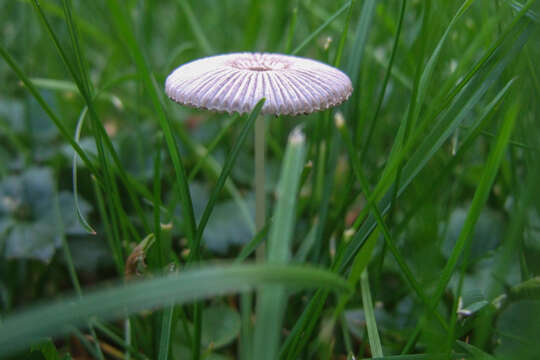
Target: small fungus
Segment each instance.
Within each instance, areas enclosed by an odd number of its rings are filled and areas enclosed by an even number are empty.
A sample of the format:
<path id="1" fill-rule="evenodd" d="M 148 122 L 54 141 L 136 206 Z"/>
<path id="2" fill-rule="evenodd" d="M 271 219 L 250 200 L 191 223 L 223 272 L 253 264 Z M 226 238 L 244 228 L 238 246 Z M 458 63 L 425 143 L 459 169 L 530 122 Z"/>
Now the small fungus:
<path id="1" fill-rule="evenodd" d="M 166 81 L 166 92 L 173 101 L 192 107 L 231 113 L 236 112 L 241 114 L 250 112 L 263 96 L 266 100 L 261 114 L 280 115 L 291 115 L 306 114 L 330 108 L 346 101 L 352 91 L 352 84 L 347 75 L 335 68 L 314 60 L 294 56 L 266 53 L 233 53 L 204 58 L 187 63 L 179 67 L 170 74 Z"/>

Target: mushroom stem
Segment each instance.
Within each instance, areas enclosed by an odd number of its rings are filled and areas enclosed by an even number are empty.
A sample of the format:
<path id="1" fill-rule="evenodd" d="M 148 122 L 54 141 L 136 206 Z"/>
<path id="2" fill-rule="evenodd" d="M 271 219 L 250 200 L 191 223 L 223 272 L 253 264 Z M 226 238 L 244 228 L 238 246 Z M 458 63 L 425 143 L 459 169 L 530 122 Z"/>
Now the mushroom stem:
<path id="1" fill-rule="evenodd" d="M 255 124 L 255 158 L 254 156 L 255 163 L 254 165 L 255 169 L 255 187 L 256 217 L 255 215 L 256 231 L 259 232 L 264 227 L 266 215 L 265 186 L 265 120 L 264 116 L 259 115 Z M 264 244 L 261 244 L 256 252 L 256 256 L 258 260 L 264 259 Z"/>

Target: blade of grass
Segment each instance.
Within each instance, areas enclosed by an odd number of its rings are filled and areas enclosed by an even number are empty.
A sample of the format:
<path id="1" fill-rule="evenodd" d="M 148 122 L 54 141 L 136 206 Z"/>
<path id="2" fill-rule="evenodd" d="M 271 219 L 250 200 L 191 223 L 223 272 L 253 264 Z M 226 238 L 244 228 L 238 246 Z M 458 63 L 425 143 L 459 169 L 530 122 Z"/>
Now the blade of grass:
<path id="1" fill-rule="evenodd" d="M 135 37 L 126 9 L 116 0 L 111 0 L 107 2 L 115 28 L 128 48 L 138 70 L 141 74 L 144 86 L 148 94 L 156 112 L 161 127 L 163 132 L 175 172 L 182 203 L 183 213 L 186 218 L 186 234 L 191 247 L 195 244 L 196 225 L 191 196 L 189 191 L 187 179 L 181 156 L 175 141 L 171 126 L 161 105 L 158 94 L 155 88 L 153 79 L 141 49 Z"/>
<path id="2" fill-rule="evenodd" d="M 417 121 L 422 105 L 425 101 L 426 95 L 431 78 L 441 52 L 448 36 L 455 25 L 462 16 L 472 4 L 475 0 L 465 0 L 455 14 L 446 28 L 445 31 L 438 42 L 432 54 L 428 60 L 420 77 L 418 88 L 418 93 L 415 101 L 414 112 L 412 115 L 411 120 L 413 128 Z"/>
<path id="3" fill-rule="evenodd" d="M 395 36 L 392 50 L 390 58 L 385 75 L 382 86 L 373 117 L 370 123 L 369 122 L 366 138 L 363 144 L 363 150 L 360 156 L 360 160 L 363 161 L 369 147 L 374 130 L 377 123 L 378 116 L 381 109 L 383 100 L 385 95 L 388 82 L 391 74 L 394 61 L 401 32 L 406 6 L 407 0 L 402 0 L 400 10 L 397 28 Z"/>
<path id="4" fill-rule="evenodd" d="M 166 360 L 169 358 L 169 354 L 171 334 L 172 323 L 174 308 L 174 306 L 167 306 L 162 312 L 162 319 L 160 331 L 160 335 L 158 351 L 158 360 Z"/>
<path id="5" fill-rule="evenodd" d="M 189 181 L 193 180 L 198 173 L 202 165 L 207 161 L 208 157 L 215 148 L 220 142 L 226 134 L 238 120 L 242 118 L 239 116 L 233 116 L 225 123 L 218 133 L 211 142 L 206 148 L 205 153 L 200 157 L 195 165 L 192 169 L 188 177 Z"/>
<path id="6" fill-rule="evenodd" d="M 353 10 L 356 0 L 351 0 L 350 3 L 347 17 L 344 28 L 343 28 L 341 32 L 340 39 L 336 53 L 335 58 L 333 63 L 334 67 L 339 67 L 341 63 L 341 60 L 343 52 L 346 42 L 347 36 L 349 32 L 349 27 L 352 16 Z"/>
<path id="7" fill-rule="evenodd" d="M 273 222 L 270 231 L 267 256 L 267 262 L 271 264 L 285 264 L 290 261 L 290 245 L 295 222 L 295 212 L 297 193 L 301 174 L 304 166 L 305 148 L 305 136 L 297 129 L 290 135 L 284 159 L 277 191 L 278 197 Z M 253 353 L 253 358 L 264 359 L 275 359 L 278 351 L 281 332 L 281 326 L 286 303 L 286 296 L 285 289 L 279 285 L 267 285 L 258 292 L 257 313 L 257 320 L 255 326 Z"/>
<path id="8" fill-rule="evenodd" d="M 348 9 L 351 4 L 351 0 L 348 0 L 331 16 L 321 25 L 300 43 L 291 53 L 292 55 L 296 55 L 302 51 L 306 46 L 337 18 Z"/>
<path id="9" fill-rule="evenodd" d="M 263 242 L 267 235 L 270 228 L 271 221 L 272 220 L 268 219 L 266 225 L 247 243 L 246 243 L 240 252 L 236 257 L 234 261 L 236 263 L 240 263 L 242 262 L 253 253 L 254 253 L 258 246 Z"/>
<path id="10" fill-rule="evenodd" d="M 116 333 L 100 322 L 94 319 L 92 322 L 95 328 L 119 346 L 120 346 L 130 353 L 130 355 L 137 359 L 142 360 L 147 360 L 148 358 L 135 349 L 132 345 L 128 344 L 118 335 Z"/>
<path id="11" fill-rule="evenodd" d="M 6 355 L 42 339 L 47 336 L 54 336 L 66 333 L 70 326 L 82 326 L 90 317 L 113 318 L 125 316 L 124 311 L 132 313 L 145 309 L 167 305 L 173 302 L 179 304 L 204 299 L 212 296 L 235 292 L 244 292 L 266 284 L 278 284 L 298 288 L 327 288 L 339 291 L 350 291 L 349 285 L 341 278 L 327 271 L 310 267 L 275 265 L 245 265 L 209 266 L 197 269 L 189 269 L 181 272 L 123 284 L 88 293 L 83 297 L 70 297 L 58 302 L 39 306 L 5 318 L 0 329 L 0 355 Z M 37 317 L 40 321 L 36 322 Z"/>
<path id="12" fill-rule="evenodd" d="M 72 175 L 72 179 L 73 193 L 76 213 L 80 223 L 89 234 L 96 235 L 96 232 L 92 226 L 88 222 L 82 212 L 80 208 L 79 199 L 78 182 L 77 177 L 78 172 L 77 169 L 77 154 L 75 151 L 73 155 Z M 77 122 L 75 133 L 75 141 L 79 144 L 81 131 L 88 108 L 85 106 L 82 111 Z"/>
<path id="13" fill-rule="evenodd" d="M 290 21 L 289 27 L 287 35 L 287 39 L 284 53 L 286 54 L 290 53 L 295 32 L 296 28 L 297 18 L 298 12 L 298 8 L 299 7 L 295 6 L 292 11 L 292 18 Z"/>
<path id="14" fill-rule="evenodd" d="M 188 22 L 189 23 L 194 36 L 201 49 L 206 55 L 210 55 L 214 53 L 214 51 L 200 24 L 193 12 L 188 0 L 177 0 L 177 2 L 180 6 L 185 15 L 185 17 Z"/>
<path id="15" fill-rule="evenodd" d="M 366 0 L 363 4 L 359 21 L 355 32 L 354 41 L 351 52 L 348 58 L 348 62 L 346 67 L 347 73 L 351 79 L 354 85 L 353 88 L 358 88 L 358 82 L 357 82 L 366 42 L 367 42 L 368 34 L 373 17 L 376 0 Z"/>
<path id="16" fill-rule="evenodd" d="M 105 144 L 110 143 L 110 139 L 104 129 L 94 105 L 94 101 L 93 88 L 88 75 L 88 67 L 86 63 L 86 57 L 83 52 L 78 30 L 73 20 L 72 4 L 71 0 L 63 0 L 63 7 L 72 49 L 75 57 L 75 65 L 72 64 L 64 51 L 56 35 L 45 16 L 37 0 L 33 0 L 34 7 L 38 13 L 65 64 L 72 75 L 82 96 L 87 104 L 94 134 L 94 138 L 98 154 L 99 162 L 103 170 L 103 184 L 108 195 L 106 201 L 111 209 L 115 209 L 109 214 L 118 218 L 118 222 L 112 222 L 113 226 L 119 225 L 119 230 L 123 239 L 128 240 L 128 231 L 132 231 L 135 238 L 139 237 L 134 229 L 123 208 L 119 194 L 118 185 L 114 176 L 110 162 L 105 150 Z M 148 229 L 144 216 L 142 219 L 144 225 Z M 122 249 L 122 245 L 117 243 L 117 248 Z M 118 237 L 114 240 L 118 241 Z"/>
<path id="17" fill-rule="evenodd" d="M 362 272 L 360 279 L 362 297 L 362 301 L 363 305 L 370 348 L 373 358 L 380 358 L 384 356 L 383 353 L 378 332 L 377 327 L 369 285 L 367 269 L 365 268 Z"/>
<path id="18" fill-rule="evenodd" d="M 194 245 L 193 244 L 188 263 L 194 261 L 200 261 L 200 250 L 202 237 L 206 226 L 219 196 L 231 171 L 243 145 L 264 104 L 265 100 L 264 98 L 258 102 L 253 110 L 250 114 L 237 140 L 225 162 L 221 173 L 213 189 L 208 202 L 204 210 L 197 228 L 197 232 Z M 199 358 L 202 320 L 202 312 L 197 303 L 195 307 L 194 334 L 193 339 L 194 343 L 192 351 L 195 360 Z"/>
<path id="19" fill-rule="evenodd" d="M 199 258 L 200 244 L 204 231 L 217 200 L 234 165 L 242 147 L 248 135 L 264 104 L 265 100 L 263 97 L 256 105 L 250 114 L 241 131 L 223 166 L 221 173 L 213 189 L 208 202 L 205 208 L 197 229 L 197 234 L 194 246 L 195 251 L 193 251 L 193 260 L 198 260 Z"/>
<path id="20" fill-rule="evenodd" d="M 102 31 L 96 26 L 80 17 L 75 16 L 75 20 L 82 33 L 83 33 L 105 45 L 111 48 L 115 45 L 110 36 L 106 33 Z M 65 20 L 65 15 L 63 9 L 59 6 L 51 2 L 47 1 L 41 0 L 40 5 L 44 10 L 52 15 L 61 19 Z M 30 4 L 32 0 L 18 0 Z"/>

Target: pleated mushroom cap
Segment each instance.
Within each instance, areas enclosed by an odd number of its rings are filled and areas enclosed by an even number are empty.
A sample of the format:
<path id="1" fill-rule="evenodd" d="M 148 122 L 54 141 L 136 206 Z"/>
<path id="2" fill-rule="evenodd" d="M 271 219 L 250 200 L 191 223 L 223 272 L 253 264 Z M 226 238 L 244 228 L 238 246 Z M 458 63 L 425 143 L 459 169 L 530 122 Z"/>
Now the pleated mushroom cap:
<path id="1" fill-rule="evenodd" d="M 266 101 L 262 109 L 262 114 L 287 115 L 308 114 L 313 112 L 330 108 L 347 100 L 352 91 L 352 84 L 347 75 L 335 68 L 314 60 L 286 55 L 266 53 L 233 53 L 199 59 L 180 66 L 168 76 L 165 86 L 166 93 L 172 100 L 187 106 L 231 113 L 236 112 L 240 114 L 250 112 L 259 100 L 264 97 Z"/>

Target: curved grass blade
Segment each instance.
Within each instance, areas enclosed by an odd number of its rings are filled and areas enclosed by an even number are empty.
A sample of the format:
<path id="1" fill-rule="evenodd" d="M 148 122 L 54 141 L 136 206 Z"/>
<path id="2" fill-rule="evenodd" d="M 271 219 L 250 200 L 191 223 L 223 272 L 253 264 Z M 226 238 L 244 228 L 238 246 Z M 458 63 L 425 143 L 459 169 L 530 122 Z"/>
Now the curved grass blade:
<path id="1" fill-rule="evenodd" d="M 78 192 L 77 169 L 77 155 L 76 151 L 73 155 L 72 174 L 72 182 L 74 201 L 77 216 L 80 223 L 83 227 L 89 234 L 96 235 L 96 231 L 88 222 L 80 209 Z M 87 113 L 88 108 L 89 107 L 85 106 L 82 111 L 77 122 L 75 134 L 75 140 L 78 144 L 80 140 L 80 136 L 85 117 Z"/>
<path id="2" fill-rule="evenodd" d="M 84 297 L 72 296 L 51 304 L 38 306 L 15 315 L 4 318 L 0 326 L 0 356 L 6 355 L 38 341 L 44 337 L 61 335 L 69 332 L 71 326 L 83 326 L 89 318 L 96 317 L 107 319 L 122 318 L 127 314 L 170 304 L 172 302 L 178 304 L 187 303 L 219 295 L 237 292 L 246 292 L 266 284 L 276 284 L 296 288 L 324 288 L 340 291 L 350 291 L 350 287 L 344 279 L 330 272 L 311 267 L 275 265 L 230 265 L 228 266 L 209 266 L 196 269 L 189 269 L 182 272 L 119 285 L 87 293 Z"/>

